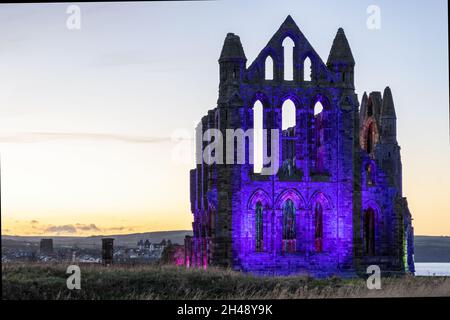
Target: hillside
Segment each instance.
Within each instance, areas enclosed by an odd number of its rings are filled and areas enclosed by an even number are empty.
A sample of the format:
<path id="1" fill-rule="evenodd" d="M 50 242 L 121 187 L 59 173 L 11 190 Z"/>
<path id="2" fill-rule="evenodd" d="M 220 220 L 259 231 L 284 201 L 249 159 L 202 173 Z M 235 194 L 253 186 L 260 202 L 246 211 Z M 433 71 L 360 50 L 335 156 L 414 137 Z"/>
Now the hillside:
<path id="1" fill-rule="evenodd" d="M 116 265 L 106 268 L 100 265 L 82 265 L 81 290 L 68 290 L 66 286 L 67 275 L 66 270 L 67 266 L 63 264 L 8 264 L 2 264 L 2 299 L 81 299 L 85 300 L 98 299 L 243 299 L 280 299 L 325 298 L 376 297 L 415 297 L 448 296 L 450 291 L 450 277 L 401 277 L 384 279 L 381 290 L 368 290 L 366 280 L 362 278 L 346 279 L 335 278 L 323 279 L 315 279 L 304 276 L 278 277 L 258 277 L 222 269 L 210 268 L 206 270 L 164 266 L 144 265 L 132 268 Z"/>
<path id="2" fill-rule="evenodd" d="M 435 236 L 415 236 L 414 251 L 414 256 L 415 262 L 450 262 L 450 236 L 443 236 L 439 237 Z"/>
<path id="3" fill-rule="evenodd" d="M 55 247 L 64 246 L 77 246 L 81 248 L 90 248 L 101 247 L 101 238 L 108 237 L 115 238 L 114 242 L 115 246 L 136 246 L 137 242 L 142 239 L 144 240 L 148 239 L 150 242 L 155 243 L 161 242 L 163 239 L 170 240 L 174 243 L 183 244 L 185 235 L 190 235 L 193 231 L 183 230 L 177 230 L 175 231 L 164 231 L 139 233 L 120 235 L 98 235 L 86 237 L 54 236 L 48 237 L 53 239 L 54 245 Z M 46 237 L 38 236 L 18 236 L 2 235 L 2 246 L 19 246 L 29 242 L 30 244 L 39 243 L 40 239 Z"/>

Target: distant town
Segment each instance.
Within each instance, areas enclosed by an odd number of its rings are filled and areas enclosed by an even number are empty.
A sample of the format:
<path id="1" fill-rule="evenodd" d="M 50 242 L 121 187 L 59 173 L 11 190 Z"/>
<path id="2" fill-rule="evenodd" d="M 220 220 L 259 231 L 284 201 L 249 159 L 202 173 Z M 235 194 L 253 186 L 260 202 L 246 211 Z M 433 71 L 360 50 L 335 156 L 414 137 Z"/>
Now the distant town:
<path id="1" fill-rule="evenodd" d="M 147 233 L 139 235 L 119 235 L 116 244 L 113 236 L 104 237 L 98 236 L 89 238 L 85 238 L 81 241 L 74 237 L 55 237 L 55 239 L 48 237 L 38 239 L 37 237 L 17 237 L 10 236 L 2 237 L 2 263 L 9 262 L 59 262 L 82 263 L 109 263 L 132 264 L 155 263 L 162 262 L 167 263 L 182 264 L 184 260 L 184 244 L 179 244 L 179 237 L 168 234 L 174 238 L 178 243 L 173 242 L 170 238 L 163 238 L 158 242 L 159 237 L 155 237 L 153 233 Z M 134 244 L 129 240 L 135 240 Z M 180 231 L 185 234 L 186 232 Z"/>

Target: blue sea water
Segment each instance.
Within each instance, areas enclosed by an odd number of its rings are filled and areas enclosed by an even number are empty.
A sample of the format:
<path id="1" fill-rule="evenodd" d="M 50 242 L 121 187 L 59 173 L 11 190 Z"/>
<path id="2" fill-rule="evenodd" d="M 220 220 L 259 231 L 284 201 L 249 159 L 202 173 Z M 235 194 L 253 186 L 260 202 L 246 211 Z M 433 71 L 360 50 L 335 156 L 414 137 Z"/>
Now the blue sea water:
<path id="1" fill-rule="evenodd" d="M 418 276 L 450 276 L 450 263 L 415 263 L 415 275 Z"/>

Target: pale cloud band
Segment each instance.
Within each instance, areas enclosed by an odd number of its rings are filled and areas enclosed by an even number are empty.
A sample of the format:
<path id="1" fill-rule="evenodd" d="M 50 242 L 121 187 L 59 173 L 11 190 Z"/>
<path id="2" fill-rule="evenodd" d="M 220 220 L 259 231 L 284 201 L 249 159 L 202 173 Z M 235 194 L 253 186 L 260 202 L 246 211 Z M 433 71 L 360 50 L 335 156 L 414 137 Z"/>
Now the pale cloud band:
<path id="1" fill-rule="evenodd" d="M 96 141 L 113 141 L 127 143 L 144 144 L 167 143 L 173 142 L 173 138 L 169 137 L 144 136 L 119 134 L 99 133 L 68 132 L 24 132 L 22 133 L 0 133 L 0 143 L 31 143 L 44 142 L 58 140 L 73 140 Z"/>

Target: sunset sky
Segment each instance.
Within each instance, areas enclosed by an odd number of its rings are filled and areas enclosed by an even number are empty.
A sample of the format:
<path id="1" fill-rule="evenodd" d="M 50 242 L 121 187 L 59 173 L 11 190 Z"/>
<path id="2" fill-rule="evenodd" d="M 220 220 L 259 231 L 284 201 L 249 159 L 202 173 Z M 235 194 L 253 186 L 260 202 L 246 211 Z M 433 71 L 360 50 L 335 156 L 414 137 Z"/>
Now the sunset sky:
<path id="1" fill-rule="evenodd" d="M 343 26 L 356 61 L 355 86 L 360 99 L 364 91 L 382 91 L 388 85 L 392 91 L 398 119 L 397 127 L 403 165 L 404 194 L 408 199 L 416 235 L 450 235 L 450 166 L 447 1 L 376 1 L 381 11 L 381 29 L 372 31 L 366 27 L 367 9 L 374 1 L 276 1 L 220 1 L 81 4 L 81 30 L 69 30 L 66 25 L 68 4 L 0 4 L 0 149 L 1 171 L 1 233 L 20 235 L 77 235 L 110 234 L 191 228 L 192 217 L 189 202 L 189 171 L 194 165 L 192 144 L 195 124 L 207 111 L 216 105 L 218 89 L 218 58 L 226 33 L 233 32 L 240 36 L 249 66 L 289 13 L 323 60 L 327 59 L 336 30 Z"/>

